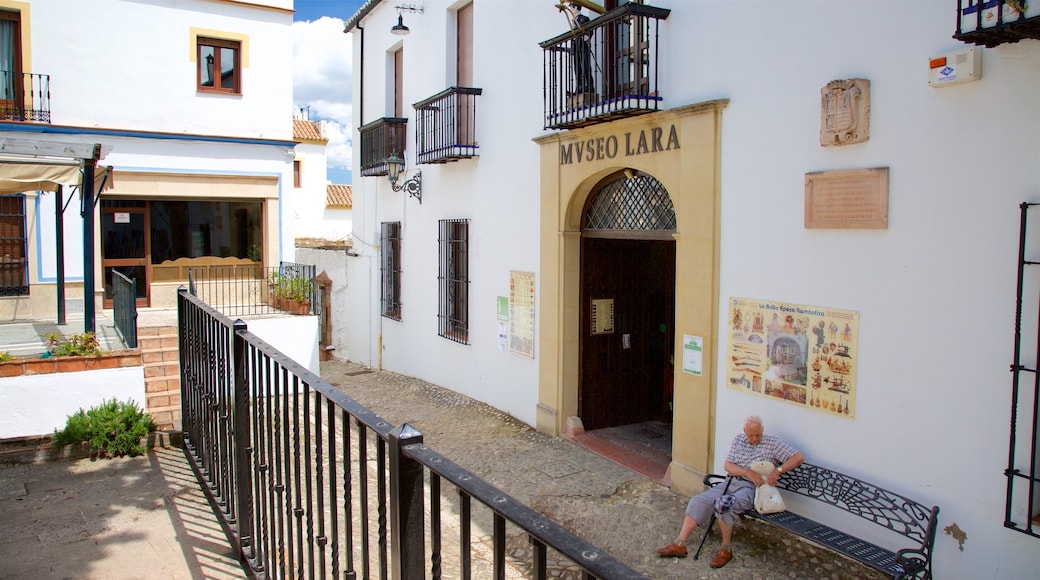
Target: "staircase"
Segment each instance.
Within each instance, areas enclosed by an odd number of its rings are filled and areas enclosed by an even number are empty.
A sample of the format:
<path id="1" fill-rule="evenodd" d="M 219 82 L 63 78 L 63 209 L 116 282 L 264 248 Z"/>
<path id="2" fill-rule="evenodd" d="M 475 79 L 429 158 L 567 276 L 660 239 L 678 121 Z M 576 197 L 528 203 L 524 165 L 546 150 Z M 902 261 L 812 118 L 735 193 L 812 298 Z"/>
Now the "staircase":
<path id="1" fill-rule="evenodd" d="M 178 338 L 177 327 L 173 326 L 155 326 L 138 328 L 138 346 L 141 352 L 145 386 L 146 410 L 153 418 L 160 430 L 180 430 L 180 376 Z"/>

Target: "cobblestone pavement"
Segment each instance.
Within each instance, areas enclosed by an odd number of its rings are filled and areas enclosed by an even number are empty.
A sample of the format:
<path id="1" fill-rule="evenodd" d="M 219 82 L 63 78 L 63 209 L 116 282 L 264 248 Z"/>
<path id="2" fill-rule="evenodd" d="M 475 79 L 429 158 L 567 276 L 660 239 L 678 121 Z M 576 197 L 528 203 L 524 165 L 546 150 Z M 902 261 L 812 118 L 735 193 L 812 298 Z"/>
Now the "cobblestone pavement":
<path id="1" fill-rule="evenodd" d="M 716 528 L 708 538 L 700 558 L 660 558 L 653 550 L 670 542 L 678 531 L 687 498 L 560 437 L 549 437 L 502 412 L 457 393 L 419 380 L 340 361 L 321 362 L 321 377 L 393 424 L 408 423 L 423 433 L 427 445 L 650 578 L 819 579 L 858 579 L 883 578 L 874 571 L 758 521 L 743 521 L 734 534 L 734 559 L 726 567 L 714 571 L 708 563 L 721 542 Z M 519 562 L 530 562 L 530 547 L 522 537 L 510 537 L 507 550 Z M 511 576 L 523 572 L 522 564 L 511 565 Z M 691 537 L 691 544 L 701 541 L 699 529 Z M 488 543 L 488 536 L 476 538 Z"/>

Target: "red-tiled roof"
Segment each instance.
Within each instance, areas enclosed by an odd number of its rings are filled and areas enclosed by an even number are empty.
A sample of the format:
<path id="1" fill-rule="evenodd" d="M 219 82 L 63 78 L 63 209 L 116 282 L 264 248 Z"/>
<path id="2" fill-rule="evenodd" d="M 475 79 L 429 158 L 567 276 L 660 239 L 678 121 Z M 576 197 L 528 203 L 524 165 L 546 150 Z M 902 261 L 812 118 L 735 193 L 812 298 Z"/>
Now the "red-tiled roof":
<path id="1" fill-rule="evenodd" d="M 294 140 L 301 142 L 317 142 L 323 144 L 327 144 L 328 140 L 322 133 L 321 128 L 318 122 L 306 120 L 294 119 L 293 122 Z"/>
<path id="2" fill-rule="evenodd" d="M 326 207 L 352 208 L 352 185 L 332 184 L 327 184 L 327 190 Z"/>

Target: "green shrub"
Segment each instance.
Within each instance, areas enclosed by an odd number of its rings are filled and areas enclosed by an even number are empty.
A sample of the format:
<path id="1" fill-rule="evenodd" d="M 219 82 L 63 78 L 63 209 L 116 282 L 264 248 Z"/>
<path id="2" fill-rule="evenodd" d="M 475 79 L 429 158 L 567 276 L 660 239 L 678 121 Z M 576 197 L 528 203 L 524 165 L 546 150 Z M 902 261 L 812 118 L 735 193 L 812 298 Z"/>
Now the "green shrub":
<path id="1" fill-rule="evenodd" d="M 54 443 L 58 446 L 86 441 L 90 442 L 93 450 L 100 455 L 115 456 L 129 455 L 134 456 L 145 452 L 140 443 L 140 439 L 156 428 L 154 421 L 131 400 L 119 402 L 113 398 L 87 411 L 81 409 L 76 413 L 68 417 L 65 429 L 55 432 Z"/>
<path id="2" fill-rule="evenodd" d="M 0 362 L 7 362 L 16 360 L 16 357 L 8 352 L 0 352 Z"/>

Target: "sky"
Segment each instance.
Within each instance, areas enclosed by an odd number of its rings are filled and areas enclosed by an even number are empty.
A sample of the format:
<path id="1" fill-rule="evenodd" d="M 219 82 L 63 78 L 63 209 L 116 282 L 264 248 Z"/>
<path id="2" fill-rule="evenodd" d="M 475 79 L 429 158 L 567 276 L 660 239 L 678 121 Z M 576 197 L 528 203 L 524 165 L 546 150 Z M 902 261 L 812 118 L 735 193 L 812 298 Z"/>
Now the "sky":
<path id="1" fill-rule="evenodd" d="M 294 0 L 295 11 L 293 27 L 294 61 L 293 89 L 294 115 L 314 121 L 326 120 L 328 180 L 338 184 L 352 184 L 351 167 L 351 78 L 352 48 L 351 36 L 343 32 L 344 22 L 356 13 L 365 0 Z"/>

